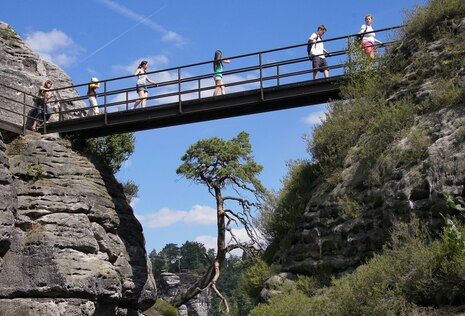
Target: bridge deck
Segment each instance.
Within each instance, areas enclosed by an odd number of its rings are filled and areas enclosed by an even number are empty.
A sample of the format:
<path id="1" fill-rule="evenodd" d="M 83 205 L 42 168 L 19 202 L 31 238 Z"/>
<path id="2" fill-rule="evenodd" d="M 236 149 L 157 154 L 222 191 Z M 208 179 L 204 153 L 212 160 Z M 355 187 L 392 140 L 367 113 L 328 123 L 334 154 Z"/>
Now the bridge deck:
<path id="1" fill-rule="evenodd" d="M 224 85 L 228 91 L 242 91 L 214 97 L 209 96 L 216 87 L 212 82 L 212 60 L 176 67 L 147 72 L 148 75 L 158 76 L 157 85 L 148 85 L 147 107 L 133 110 L 128 110 L 141 96 L 137 95 L 134 85 L 135 75 L 130 75 L 102 80 L 97 95 L 99 105 L 92 108 L 103 113 L 96 116 L 80 117 L 90 109 L 86 105 L 88 83 L 56 88 L 51 91 L 54 95 L 76 95 L 69 98 L 61 97 L 47 105 L 58 106 L 53 110 L 59 114 L 61 120 L 57 122 L 45 122 L 42 133 L 78 133 L 84 137 L 95 137 L 121 133 L 138 131 L 231 117 L 319 104 L 340 98 L 340 88 L 347 66 L 358 61 L 350 57 L 360 48 L 352 39 L 358 34 L 351 34 L 321 41 L 332 47 L 331 52 L 326 57 L 331 58 L 330 65 L 331 75 L 328 79 L 308 80 L 315 71 L 323 71 L 326 67 L 313 69 L 305 48 L 307 43 L 278 48 L 236 56 L 228 57 L 234 61 L 235 68 L 222 72 L 226 79 Z M 1 116 L 0 129 L 11 131 L 15 133 L 24 133 L 30 127 L 29 123 L 35 119 L 31 114 L 35 108 L 34 95 L 0 83 L 0 112 Z M 381 32 L 393 30 L 400 27 L 392 27 L 376 31 Z M 381 48 L 393 42 L 389 42 L 377 46 Z"/>
<path id="2" fill-rule="evenodd" d="M 62 133 L 78 132 L 82 137 L 96 137 L 119 133 L 138 131 L 191 123 L 265 112 L 324 103 L 339 98 L 341 76 L 311 81 L 306 81 L 273 87 L 263 89 L 263 101 L 260 89 L 227 94 L 223 96 L 211 97 L 193 100 L 183 101 L 180 106 L 178 102 L 132 110 L 109 113 L 101 115 L 47 123 L 47 133 L 57 132 Z"/>

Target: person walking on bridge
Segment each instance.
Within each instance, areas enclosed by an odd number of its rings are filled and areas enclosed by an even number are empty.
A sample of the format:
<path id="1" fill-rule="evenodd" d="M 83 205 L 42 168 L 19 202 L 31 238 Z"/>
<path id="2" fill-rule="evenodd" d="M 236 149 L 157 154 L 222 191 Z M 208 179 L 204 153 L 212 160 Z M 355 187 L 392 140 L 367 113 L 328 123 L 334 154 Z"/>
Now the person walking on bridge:
<path id="1" fill-rule="evenodd" d="M 89 100 L 90 108 L 88 112 L 88 116 L 98 115 L 99 114 L 99 110 L 97 100 L 97 96 L 96 89 L 100 87 L 99 81 L 98 78 L 94 77 L 91 79 L 91 83 L 88 86 L 88 90 L 87 95 Z"/>
<path id="2" fill-rule="evenodd" d="M 157 86 L 157 83 L 153 81 L 147 76 L 146 71 L 148 67 L 148 61 L 144 60 L 143 60 L 138 67 L 134 75 L 137 76 L 136 89 L 138 94 L 140 98 L 134 102 L 133 110 L 134 108 L 135 110 L 139 103 L 142 103 L 142 108 L 146 108 L 146 102 L 148 94 L 147 84 L 146 83 L 147 81 Z"/>
<path id="3" fill-rule="evenodd" d="M 310 54 L 310 59 L 312 60 L 313 74 L 313 79 L 317 79 L 318 75 L 318 71 L 323 72 L 326 79 L 329 75 L 329 69 L 328 64 L 325 57 L 325 53 L 329 55 L 329 52 L 324 48 L 324 44 L 322 38 L 323 34 L 327 31 L 327 29 L 324 24 L 317 27 L 317 32 L 312 34 L 309 38 L 309 44 L 311 45 Z"/>
<path id="4" fill-rule="evenodd" d="M 222 53 L 220 50 L 216 50 L 215 52 L 213 66 L 214 74 L 215 88 L 213 93 L 213 97 L 217 95 L 220 89 L 223 96 L 225 93 L 225 89 L 224 84 L 222 79 L 223 77 L 223 62 L 226 63 L 230 63 L 230 59 L 222 59 Z"/>
<path id="5" fill-rule="evenodd" d="M 362 46 L 365 53 L 373 59 L 374 59 L 375 55 L 375 44 L 382 44 L 382 42 L 375 38 L 376 34 L 373 30 L 372 24 L 374 18 L 372 14 L 369 14 L 365 16 L 365 24 L 362 25 L 360 30 L 358 34 L 363 34 L 362 42 Z"/>

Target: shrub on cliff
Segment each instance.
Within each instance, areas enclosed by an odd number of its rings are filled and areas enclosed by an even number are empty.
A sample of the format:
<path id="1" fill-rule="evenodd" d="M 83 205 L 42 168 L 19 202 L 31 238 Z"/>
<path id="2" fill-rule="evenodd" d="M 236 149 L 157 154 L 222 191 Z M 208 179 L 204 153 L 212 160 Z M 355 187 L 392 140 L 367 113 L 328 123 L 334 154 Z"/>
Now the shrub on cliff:
<path id="1" fill-rule="evenodd" d="M 462 289 L 465 288 L 465 228 L 453 221 L 449 221 L 444 230 L 441 240 L 430 241 L 416 220 L 410 224 L 399 224 L 393 233 L 392 241 L 383 255 L 376 255 L 365 264 L 358 267 L 354 273 L 339 279 L 334 279 L 331 286 L 323 289 L 315 296 L 307 297 L 301 290 L 297 289 L 274 297 L 269 304 L 258 305 L 250 314 L 255 316 L 268 315 L 281 315 L 278 311 L 290 311 L 285 315 L 355 315 L 401 315 L 410 314 L 419 307 L 425 308 L 435 314 L 434 310 L 438 307 L 446 305 L 460 305 L 465 299 L 465 294 Z M 298 305 L 302 314 L 294 308 Z"/>

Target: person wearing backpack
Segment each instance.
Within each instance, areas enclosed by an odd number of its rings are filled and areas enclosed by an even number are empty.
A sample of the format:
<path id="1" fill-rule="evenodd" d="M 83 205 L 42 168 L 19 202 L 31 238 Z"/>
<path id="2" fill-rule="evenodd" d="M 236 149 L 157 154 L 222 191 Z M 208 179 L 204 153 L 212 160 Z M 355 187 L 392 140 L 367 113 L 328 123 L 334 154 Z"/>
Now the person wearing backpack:
<path id="1" fill-rule="evenodd" d="M 324 48 L 324 44 L 322 39 L 322 35 L 327 31 L 327 29 L 324 24 L 317 27 L 317 32 L 312 34 L 309 38 L 308 45 L 307 49 L 309 54 L 309 58 L 312 60 L 313 74 L 313 79 L 317 79 L 318 75 L 318 71 L 323 72 L 326 79 L 329 75 L 329 69 L 328 64 L 325 57 L 326 54 L 329 55 L 329 52 Z"/>
<path id="2" fill-rule="evenodd" d="M 363 36 L 361 40 L 362 47 L 365 53 L 373 59 L 375 56 L 375 44 L 381 44 L 383 43 L 375 38 L 376 34 L 373 30 L 372 24 L 374 19 L 372 14 L 369 14 L 365 16 L 365 24 L 362 25 L 360 30 L 358 34 Z"/>

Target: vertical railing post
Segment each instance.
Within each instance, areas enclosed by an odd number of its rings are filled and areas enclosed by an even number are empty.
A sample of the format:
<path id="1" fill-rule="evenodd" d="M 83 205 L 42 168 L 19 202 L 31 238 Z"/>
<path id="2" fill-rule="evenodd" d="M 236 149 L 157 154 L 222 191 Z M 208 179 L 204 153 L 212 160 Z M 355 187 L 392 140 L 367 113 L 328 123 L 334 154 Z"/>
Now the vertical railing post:
<path id="1" fill-rule="evenodd" d="M 26 117 L 26 95 L 23 91 L 23 114 L 22 118 L 23 122 L 23 136 L 26 132 L 26 126 L 27 122 Z"/>
<path id="2" fill-rule="evenodd" d="M 260 88 L 261 100 L 264 101 L 263 81 L 263 75 L 262 58 L 262 54 L 260 51 L 259 56 L 259 60 L 260 78 Z"/>
<path id="3" fill-rule="evenodd" d="M 126 109 L 127 111 L 129 106 L 128 105 L 128 91 L 126 91 Z"/>
<path id="4" fill-rule="evenodd" d="M 352 64 L 351 49 L 352 49 L 351 46 L 351 41 L 350 36 L 348 36 L 347 41 L 347 51 L 348 61 L 348 65 L 347 69 L 349 69 L 349 72 L 352 68 Z"/>
<path id="5" fill-rule="evenodd" d="M 201 79 L 199 79 L 198 82 L 198 97 L 200 101 L 201 98 Z"/>
<path id="6" fill-rule="evenodd" d="M 280 84 L 280 73 L 279 69 L 280 67 L 278 64 L 277 66 L 277 85 L 279 88 Z"/>
<path id="7" fill-rule="evenodd" d="M 178 93 L 179 109 L 179 113 L 182 113 L 182 108 L 181 91 L 181 68 L 178 68 Z"/>
<path id="8" fill-rule="evenodd" d="M 46 116 L 47 118 L 48 105 L 48 101 L 44 100 L 46 99 L 44 97 L 43 110 L 43 133 L 46 134 L 47 132 L 47 126 L 46 128 L 47 123 Z"/>
<path id="9" fill-rule="evenodd" d="M 108 125 L 107 108 L 107 81 L 104 81 L 104 124 L 107 125 Z"/>

